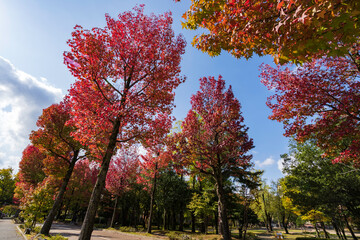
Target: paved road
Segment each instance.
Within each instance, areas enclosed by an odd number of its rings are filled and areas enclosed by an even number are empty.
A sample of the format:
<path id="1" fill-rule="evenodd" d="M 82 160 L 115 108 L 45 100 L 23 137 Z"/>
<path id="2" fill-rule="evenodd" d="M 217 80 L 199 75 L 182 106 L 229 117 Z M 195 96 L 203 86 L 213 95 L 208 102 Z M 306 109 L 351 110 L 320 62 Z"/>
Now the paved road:
<path id="1" fill-rule="evenodd" d="M 14 224 L 13 223 L 11 219 L 0 219 L 0 240 L 24 240 L 20 233 L 16 230 L 16 225 Z"/>
<path id="2" fill-rule="evenodd" d="M 115 231 L 105 230 L 94 230 L 91 237 L 91 240 L 125 240 L 147 240 L 162 239 L 158 237 L 150 237 L 119 232 Z M 52 225 L 50 232 L 51 235 L 61 234 L 62 236 L 66 237 L 70 240 L 77 240 L 80 233 L 80 226 L 77 226 L 65 224 L 56 224 L 56 223 Z"/>

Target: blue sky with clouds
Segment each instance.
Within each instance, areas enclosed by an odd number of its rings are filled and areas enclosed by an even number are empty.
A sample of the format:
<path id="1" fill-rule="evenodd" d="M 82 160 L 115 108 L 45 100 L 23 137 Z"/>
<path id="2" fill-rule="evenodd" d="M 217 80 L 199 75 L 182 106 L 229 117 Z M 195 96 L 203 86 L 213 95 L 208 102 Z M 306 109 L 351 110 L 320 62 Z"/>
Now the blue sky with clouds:
<path id="1" fill-rule="evenodd" d="M 263 62 L 272 64 L 272 59 L 268 57 L 259 58 L 255 57 L 249 60 L 236 59 L 224 52 L 220 56 L 212 58 L 191 46 L 191 42 L 194 35 L 200 32 L 181 29 L 182 14 L 189 8 L 190 0 L 183 0 L 179 3 L 169 0 L 145 0 L 141 1 L 107 0 L 100 1 L 92 0 L 79 0 L 75 1 L 67 0 L 58 1 L 38 0 L 33 1 L 23 0 L 0 0 L 0 140 L 0 168 L 11 166 L 16 169 L 21 156 L 22 151 L 28 143 L 28 135 L 35 127 L 36 121 L 42 110 L 51 104 L 60 100 L 74 80 L 63 63 L 62 52 L 68 50 L 66 42 L 70 37 L 74 26 L 78 24 L 86 28 L 99 27 L 105 27 L 105 13 L 109 13 L 111 17 L 116 17 L 121 12 L 130 10 L 137 4 L 145 3 L 145 13 L 161 13 L 172 10 L 174 21 L 173 27 L 176 34 L 183 34 L 188 44 L 182 62 L 182 73 L 187 77 L 187 81 L 177 89 L 175 101 L 176 107 L 174 114 L 178 121 L 183 119 L 190 107 L 190 97 L 198 90 L 200 77 L 222 75 L 228 85 L 232 85 L 235 96 L 239 99 L 246 124 L 249 128 L 249 135 L 254 139 L 253 160 L 256 164 L 256 168 L 265 170 L 264 177 L 269 180 L 274 180 L 282 176 L 279 166 L 280 154 L 287 152 L 288 140 L 282 136 L 283 129 L 281 124 L 267 119 L 271 111 L 265 106 L 266 99 L 271 93 L 260 83 L 259 74 L 259 65 Z"/>

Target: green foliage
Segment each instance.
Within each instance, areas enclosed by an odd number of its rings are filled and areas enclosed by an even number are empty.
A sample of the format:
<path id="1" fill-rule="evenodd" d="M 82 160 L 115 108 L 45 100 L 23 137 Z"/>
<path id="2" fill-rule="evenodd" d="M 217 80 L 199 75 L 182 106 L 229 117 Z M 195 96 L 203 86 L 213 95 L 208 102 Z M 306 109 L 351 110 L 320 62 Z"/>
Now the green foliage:
<path id="1" fill-rule="evenodd" d="M 15 215 L 18 210 L 19 207 L 14 205 L 5 205 L 7 206 L 3 207 L 3 210 L 2 208 L 3 213 L 9 216 L 11 216 Z"/>
<path id="2" fill-rule="evenodd" d="M 310 141 L 303 143 L 293 143 L 290 147 L 291 150 L 289 155 L 283 156 L 285 160 L 285 166 L 284 170 L 287 175 L 284 180 L 286 190 L 285 195 L 288 196 L 301 214 L 305 214 L 312 210 L 316 210 L 322 212 L 326 216 L 331 218 L 340 216 L 336 215 L 339 211 L 338 206 L 344 206 L 341 210 L 351 209 L 351 211 L 343 212 L 352 216 L 356 219 L 360 219 L 360 212 L 357 207 L 360 206 L 360 171 L 352 171 L 352 168 L 344 164 L 333 164 L 330 158 L 322 157 L 323 152 L 315 146 L 315 142 Z"/>
<path id="3" fill-rule="evenodd" d="M 194 215 L 197 216 L 206 215 L 204 216 L 211 215 L 212 215 L 214 211 L 216 211 L 217 206 L 217 202 L 213 201 L 214 196 L 213 193 L 212 193 L 205 191 L 199 194 L 197 193 L 194 193 L 190 202 L 187 207 L 190 211 L 194 212 Z M 198 220 L 202 221 L 202 218 Z"/>
<path id="4" fill-rule="evenodd" d="M 6 204 L 11 204 L 13 199 L 14 192 L 15 186 L 15 182 L 13 174 L 12 175 L 13 169 L 9 168 L 5 169 L 0 169 L 0 206 Z"/>
<path id="5" fill-rule="evenodd" d="M 45 181 L 44 184 L 39 185 L 34 191 L 27 202 L 23 207 L 23 212 L 19 215 L 25 219 L 25 224 L 26 228 L 34 229 L 36 222 L 42 222 L 47 215 L 47 212 L 51 209 L 53 202 L 53 198 L 54 192 L 51 185 Z"/>

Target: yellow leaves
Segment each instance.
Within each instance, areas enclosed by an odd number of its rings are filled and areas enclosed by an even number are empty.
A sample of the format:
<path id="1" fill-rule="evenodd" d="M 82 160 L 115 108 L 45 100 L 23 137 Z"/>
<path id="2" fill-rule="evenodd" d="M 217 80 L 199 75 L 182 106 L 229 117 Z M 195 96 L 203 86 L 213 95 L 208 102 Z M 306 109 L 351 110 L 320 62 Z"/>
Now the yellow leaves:
<path id="1" fill-rule="evenodd" d="M 324 222 L 331 221 L 331 219 L 323 214 L 325 213 L 313 209 L 313 210 L 308 211 L 306 214 L 301 216 L 301 219 L 305 221 L 310 221 L 314 223 L 319 222 Z"/>

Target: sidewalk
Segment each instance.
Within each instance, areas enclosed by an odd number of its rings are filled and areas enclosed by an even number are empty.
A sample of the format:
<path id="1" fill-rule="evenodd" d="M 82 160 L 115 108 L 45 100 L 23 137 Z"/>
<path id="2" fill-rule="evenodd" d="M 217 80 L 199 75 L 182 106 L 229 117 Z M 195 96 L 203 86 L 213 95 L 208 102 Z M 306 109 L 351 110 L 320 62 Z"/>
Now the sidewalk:
<path id="1" fill-rule="evenodd" d="M 160 238 L 137 235 L 128 233 L 124 233 L 112 230 L 94 230 L 92 234 L 91 240 L 108 240 L 112 239 L 131 240 L 148 240 L 163 239 L 165 238 Z M 67 224 L 54 223 L 50 231 L 50 234 L 53 235 L 59 234 L 65 237 L 69 238 L 69 240 L 77 240 L 80 233 L 80 226 L 69 225 Z"/>

